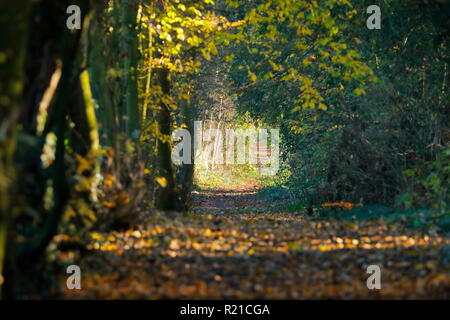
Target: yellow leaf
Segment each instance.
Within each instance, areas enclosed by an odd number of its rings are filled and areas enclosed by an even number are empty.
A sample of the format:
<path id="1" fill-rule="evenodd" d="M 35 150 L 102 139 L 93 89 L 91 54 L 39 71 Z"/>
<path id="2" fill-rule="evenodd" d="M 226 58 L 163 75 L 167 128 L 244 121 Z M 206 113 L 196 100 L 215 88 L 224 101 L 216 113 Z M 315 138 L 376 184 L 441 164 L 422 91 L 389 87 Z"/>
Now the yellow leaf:
<path id="1" fill-rule="evenodd" d="M 117 206 L 116 202 L 110 201 L 107 201 L 103 202 L 103 205 L 108 208 L 115 208 Z"/>
<path id="2" fill-rule="evenodd" d="M 327 109 L 327 106 L 324 104 L 320 103 L 318 107 L 320 109 L 324 111 L 328 110 Z"/>
<path id="3" fill-rule="evenodd" d="M 156 177 L 155 180 L 162 188 L 166 188 L 168 183 L 167 184 L 167 179 L 164 177 Z"/>
<path id="4" fill-rule="evenodd" d="M 91 238 L 94 240 L 100 240 L 100 241 L 104 239 L 104 238 L 100 233 L 94 232 L 92 233 L 91 234 Z"/>
<path id="5" fill-rule="evenodd" d="M 359 96 L 360 95 L 364 94 L 365 92 L 364 90 L 360 88 L 356 88 L 353 92 L 357 95 Z"/>
<path id="6" fill-rule="evenodd" d="M 206 50 L 202 50 L 202 53 L 205 59 L 209 61 L 210 59 L 211 61 L 211 56 L 209 52 Z"/>
<path id="7" fill-rule="evenodd" d="M 304 65 L 307 66 L 311 65 L 313 63 L 308 59 L 304 59 L 303 62 Z"/>
<path id="8" fill-rule="evenodd" d="M 105 178 L 104 182 L 106 187 L 108 188 L 113 186 L 114 180 L 114 176 L 113 176 L 110 174 L 106 174 L 104 178 Z"/>
<path id="9" fill-rule="evenodd" d="M 254 82 L 258 81 L 257 80 L 257 77 L 252 71 L 248 70 L 248 75 L 250 79 Z"/>

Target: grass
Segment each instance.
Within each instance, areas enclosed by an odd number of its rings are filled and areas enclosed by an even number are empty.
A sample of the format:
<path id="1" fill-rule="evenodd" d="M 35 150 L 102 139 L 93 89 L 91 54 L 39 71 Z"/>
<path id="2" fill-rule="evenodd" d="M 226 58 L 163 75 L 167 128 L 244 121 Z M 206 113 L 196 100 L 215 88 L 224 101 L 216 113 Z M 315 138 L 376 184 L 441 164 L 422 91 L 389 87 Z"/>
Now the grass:
<path id="1" fill-rule="evenodd" d="M 217 168 L 212 170 L 203 168 L 196 168 L 195 176 L 194 181 L 194 185 L 197 187 L 201 185 L 204 189 L 214 188 L 218 187 L 229 188 L 247 184 L 251 180 L 259 180 L 260 178 L 258 170 L 255 166 L 251 165 L 244 164 L 242 165 L 233 165 L 229 166 L 223 165 L 217 166 Z"/>

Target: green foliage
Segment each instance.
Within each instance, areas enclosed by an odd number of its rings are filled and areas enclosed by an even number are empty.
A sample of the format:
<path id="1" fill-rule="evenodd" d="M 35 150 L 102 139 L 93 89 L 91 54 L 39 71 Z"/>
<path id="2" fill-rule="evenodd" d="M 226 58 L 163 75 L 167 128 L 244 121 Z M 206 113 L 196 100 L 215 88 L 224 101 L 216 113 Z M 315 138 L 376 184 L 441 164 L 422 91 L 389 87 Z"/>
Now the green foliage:
<path id="1" fill-rule="evenodd" d="M 383 25 L 380 31 L 366 29 L 366 8 L 372 3 L 365 1 L 356 3 L 328 2 L 310 15 L 306 9 L 316 3 L 306 4 L 301 1 L 289 7 L 290 12 L 282 14 L 285 1 L 275 3 L 269 2 L 249 8 L 248 20 L 258 22 L 250 25 L 246 40 L 228 50 L 227 54 L 234 56 L 230 75 L 235 85 L 236 103 L 242 114 L 248 113 L 253 117 L 281 129 L 283 157 L 291 172 L 289 187 L 301 202 L 319 203 L 341 200 L 368 203 L 379 203 L 391 206 L 411 184 L 418 186 L 423 183 L 414 183 L 402 172 L 416 165 L 429 164 L 436 159 L 437 151 L 448 142 L 448 76 L 448 37 L 446 33 L 448 4 L 436 1 L 430 3 L 391 1 L 381 4 Z M 429 187 L 437 190 L 445 179 L 442 170 L 427 173 Z M 413 205 L 430 203 L 433 195 L 429 194 Z M 443 187 L 438 206 L 444 208 L 448 200 L 441 195 L 446 192 Z M 263 12 L 267 5 L 273 14 Z M 288 19 L 291 15 L 296 16 L 295 22 Z"/>
<path id="2" fill-rule="evenodd" d="M 418 165 L 413 169 L 407 169 L 404 173 L 408 176 L 412 183 L 411 192 L 403 194 L 399 199 L 402 204 L 409 208 L 419 205 L 425 205 L 434 210 L 440 209 L 443 212 L 450 212 L 450 147 L 448 146 L 438 154 L 436 160 Z"/>
<path id="3" fill-rule="evenodd" d="M 411 229 L 418 230 L 425 232 L 450 232 L 450 214 L 442 214 L 440 210 L 417 209 L 412 209 L 404 210 L 378 205 L 368 205 L 366 206 L 357 206 L 350 210 L 341 210 L 333 208 L 327 208 L 317 207 L 314 211 L 314 217 L 320 220 L 335 220 L 351 222 L 359 222 L 379 220 L 386 224 L 390 225 L 399 223 Z"/>

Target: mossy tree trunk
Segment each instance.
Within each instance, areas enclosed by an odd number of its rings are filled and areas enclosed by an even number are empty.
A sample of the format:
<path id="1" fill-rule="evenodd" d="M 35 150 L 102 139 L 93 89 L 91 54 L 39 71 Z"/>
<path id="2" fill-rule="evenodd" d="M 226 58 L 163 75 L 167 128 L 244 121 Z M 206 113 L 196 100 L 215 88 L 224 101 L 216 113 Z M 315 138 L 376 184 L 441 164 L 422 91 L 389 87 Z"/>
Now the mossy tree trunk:
<path id="1" fill-rule="evenodd" d="M 165 180 L 165 186 L 161 185 L 157 196 L 157 207 L 161 210 L 174 210 L 177 205 L 175 190 L 174 170 L 172 165 L 171 154 L 171 145 L 170 141 L 158 139 L 157 156 L 157 170 L 159 177 Z M 171 112 L 168 105 L 161 101 L 160 106 L 161 110 L 159 110 L 157 118 L 160 132 L 163 135 L 167 137 L 171 137 Z M 170 96 L 170 87 L 169 72 L 166 68 L 162 67 L 156 70 L 156 77 L 157 83 L 161 88 L 163 96 Z"/>
<path id="2" fill-rule="evenodd" d="M 3 264 L 5 259 L 9 226 L 14 212 L 14 208 L 11 204 L 12 192 L 12 183 L 15 177 L 15 170 L 13 164 L 13 160 L 16 144 L 16 124 L 18 119 L 20 106 L 24 84 L 24 78 L 25 50 L 27 41 L 28 27 L 28 18 L 31 5 L 29 0 L 18 0 L 16 1 L 3 1 L 0 5 L 0 290 L 3 283 Z"/>
<path id="3" fill-rule="evenodd" d="M 188 209 L 190 205 L 189 196 L 191 192 L 193 180 L 194 170 L 194 164 L 182 164 L 179 175 L 178 180 L 179 185 L 181 185 L 180 191 L 179 208 L 184 211 Z M 192 111 L 191 104 L 189 99 L 182 99 L 180 109 L 183 121 L 190 133 L 192 138 L 194 136 L 193 123 L 192 115 Z M 193 81 L 190 78 L 189 81 Z"/>
<path id="4" fill-rule="evenodd" d="M 12 237 L 8 244 L 7 262 L 5 266 L 5 284 L 3 291 L 6 298 L 20 298 L 39 290 L 43 297 L 48 294 L 47 279 L 36 271 L 44 264 L 45 250 L 55 234 L 70 195 L 70 189 L 65 161 L 66 153 L 66 142 L 69 137 L 68 118 L 69 110 L 81 108 L 78 113 L 84 116 L 86 125 L 75 124 L 84 131 L 82 136 L 88 137 L 90 145 L 96 139 L 89 130 L 89 109 L 92 105 L 84 105 L 83 87 L 80 81 L 81 66 L 78 58 L 81 30 L 70 31 L 65 27 L 66 9 L 70 4 L 80 5 L 83 21 L 90 8 L 90 0 L 79 0 L 70 2 L 61 2 L 54 8 L 58 13 L 57 23 L 63 27 L 50 34 L 46 32 L 51 29 L 49 25 L 55 22 L 52 15 L 45 10 L 48 3 L 37 3 L 33 9 L 33 15 L 39 12 L 40 16 L 45 22 L 41 23 L 33 31 L 38 39 L 42 38 L 42 33 L 47 34 L 48 41 L 51 45 L 49 57 L 55 61 L 61 61 L 61 76 L 53 98 L 48 107 L 48 115 L 42 135 L 44 138 L 49 132 L 53 132 L 56 137 L 55 159 L 49 169 L 49 177 L 53 190 L 53 203 L 52 207 L 39 213 L 40 220 L 38 227 L 28 226 L 26 241 L 16 242 Z M 41 43 L 33 41 L 34 54 L 41 52 L 46 43 Z M 28 82 L 40 81 L 39 77 L 32 73 Z M 27 202 L 28 195 L 24 195 L 22 207 L 33 206 Z M 25 163 L 24 168 L 37 169 Z M 38 58 L 33 55 L 27 58 L 31 60 Z M 39 181 L 45 185 L 48 181 Z M 37 108 L 31 104 L 29 108 Z M 12 228 L 16 231 L 15 224 Z M 15 42 L 17 37 L 15 32 Z M 43 286 L 47 290 L 42 290 Z"/>

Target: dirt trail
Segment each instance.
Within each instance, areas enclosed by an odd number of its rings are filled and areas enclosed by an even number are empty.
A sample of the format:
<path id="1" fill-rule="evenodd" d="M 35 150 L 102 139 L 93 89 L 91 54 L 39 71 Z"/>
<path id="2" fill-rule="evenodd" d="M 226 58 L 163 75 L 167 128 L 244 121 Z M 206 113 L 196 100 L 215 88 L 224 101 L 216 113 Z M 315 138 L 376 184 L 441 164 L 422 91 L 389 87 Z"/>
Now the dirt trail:
<path id="1" fill-rule="evenodd" d="M 193 211 L 198 213 L 203 212 L 207 212 L 213 214 L 218 214 L 231 213 L 231 211 L 240 210 L 250 207 L 252 208 L 264 206 L 268 204 L 258 198 L 257 194 L 261 189 L 259 181 L 252 179 L 248 179 L 245 184 L 232 187 L 216 187 L 212 189 L 202 189 L 193 191 Z"/>
<path id="2" fill-rule="evenodd" d="M 90 252 L 78 262 L 83 272 L 82 291 L 65 290 L 65 278 L 60 279 L 67 298 L 126 298 L 159 299 L 163 298 L 190 299 L 249 299 L 368 298 L 450 298 L 450 237 L 424 234 L 410 230 L 401 224 L 388 224 L 383 220 L 348 222 L 332 219 L 318 220 L 301 212 L 283 212 L 278 204 L 266 203 L 258 198 L 257 193 L 260 187 L 257 181 L 248 180 L 240 186 L 226 188 L 206 188 L 195 191 L 193 195 L 193 212 L 174 216 L 152 215 L 144 225 L 132 230 L 91 235 Z M 380 265 L 382 272 L 382 290 L 368 290 L 366 283 L 368 277 L 367 270 L 368 265 Z"/>

